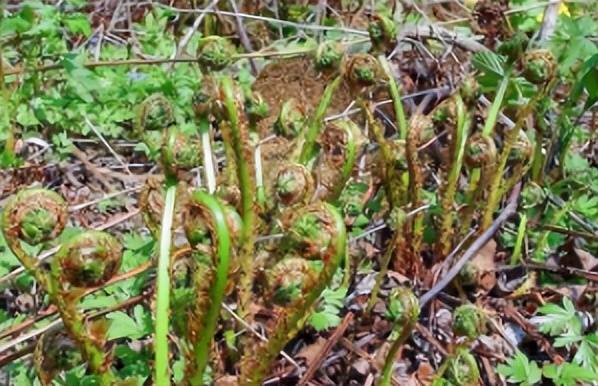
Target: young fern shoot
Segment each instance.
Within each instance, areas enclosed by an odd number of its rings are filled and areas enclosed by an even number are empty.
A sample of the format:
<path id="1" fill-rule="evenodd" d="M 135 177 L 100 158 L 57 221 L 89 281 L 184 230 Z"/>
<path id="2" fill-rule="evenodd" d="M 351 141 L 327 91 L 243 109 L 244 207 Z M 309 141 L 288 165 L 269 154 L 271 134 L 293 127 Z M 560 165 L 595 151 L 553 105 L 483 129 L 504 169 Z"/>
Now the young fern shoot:
<path id="1" fill-rule="evenodd" d="M 450 147 L 451 162 L 449 170 L 441 189 L 442 194 L 440 207 L 442 211 L 440 218 L 440 228 L 438 240 L 438 253 L 442 259 L 450 252 L 452 245 L 453 228 L 455 225 L 455 212 L 453 209 L 454 202 L 462 167 L 468 133 L 471 122 L 471 118 L 461 97 L 458 94 L 455 98 L 457 120 L 455 129 Z"/>
<path id="2" fill-rule="evenodd" d="M 101 385 L 111 385 L 115 377 L 110 368 L 111 355 L 107 355 L 104 350 L 106 338 L 107 325 L 102 321 L 89 325 L 85 321 L 83 315 L 77 308 L 77 304 L 86 289 L 103 285 L 117 272 L 120 266 L 122 254 L 122 247 L 117 239 L 105 232 L 95 231 L 86 231 L 73 237 L 63 244 L 54 258 L 51 265 L 50 286 L 50 296 L 54 298 L 66 328 L 76 343 L 80 346 L 92 372 L 99 376 Z"/>
<path id="3" fill-rule="evenodd" d="M 291 221 L 282 244 L 283 257 L 270 272 L 269 277 L 270 297 L 274 303 L 283 306 L 273 331 L 269 335 L 267 342 L 260 342 L 256 348 L 245 353 L 241 361 L 240 386 L 259 386 L 267 375 L 272 362 L 290 339 L 296 335 L 303 325 L 307 316 L 324 289 L 328 286 L 344 255 L 346 246 L 346 231 L 343 219 L 334 207 L 325 203 L 316 203 L 301 209 Z"/>
<path id="4" fill-rule="evenodd" d="M 413 293 L 410 289 L 403 287 L 393 288 L 389 296 L 387 316 L 394 322 L 393 334 L 397 334 L 397 337 L 392 343 L 385 360 L 380 380 L 378 386 L 390 386 L 393 367 L 396 355 L 401 347 L 409 337 L 414 329 L 419 317 L 420 309 L 417 297 Z"/>
<path id="5" fill-rule="evenodd" d="M 254 274 L 253 250 L 254 252 L 256 217 L 256 206 L 254 200 L 256 196 L 256 185 L 253 164 L 253 155 L 249 141 L 249 129 L 244 107 L 243 97 L 229 76 L 223 76 L 220 80 L 220 102 L 223 107 L 224 124 L 220 126 L 224 130 L 229 131 L 228 136 L 232 142 L 232 147 L 237 177 L 241 198 L 240 212 L 243 224 L 240 240 L 239 262 L 241 270 L 241 276 L 239 286 L 239 303 L 241 316 L 247 315 L 249 302 L 251 298 Z"/>
<path id="6" fill-rule="evenodd" d="M 170 385 L 169 364 L 169 347 L 168 336 L 170 324 L 171 266 L 170 260 L 173 226 L 175 222 L 177 193 L 179 175 L 193 167 L 197 166 L 199 151 L 197 144 L 175 127 L 171 126 L 166 129 L 163 140 L 161 163 L 165 173 L 164 194 L 159 233 L 159 251 L 157 263 L 156 305 L 155 310 L 155 371 L 154 380 L 158 385 Z M 145 210 L 152 209 L 152 206 L 141 205 Z M 152 218 L 146 214 L 145 218 Z"/>
<path id="7" fill-rule="evenodd" d="M 208 364 L 212 339 L 216 329 L 227 282 L 231 257 L 231 238 L 227 222 L 227 216 L 223 207 L 216 198 L 201 191 L 196 191 L 191 195 L 184 222 L 187 238 L 192 247 L 193 263 L 195 264 L 193 278 L 194 285 L 197 290 L 195 297 L 195 305 L 189 317 L 189 322 L 187 330 L 191 351 L 188 356 L 188 362 L 186 372 L 189 384 L 196 386 L 203 385 L 203 375 Z"/>
<path id="8" fill-rule="evenodd" d="M 66 224 L 68 213 L 66 203 L 62 197 L 55 192 L 44 189 L 30 189 L 19 192 L 6 206 L 3 212 L 1 226 L 4 237 L 9 247 L 30 274 L 35 277 L 41 287 L 47 292 L 52 303 L 56 305 L 69 335 L 80 349 L 92 372 L 97 375 L 102 385 L 110 385 L 113 380 L 113 375 L 110 369 L 110 355 L 106 355 L 103 349 L 105 338 L 105 326 L 97 325 L 93 328 L 89 328 L 77 307 L 77 303 L 83 294 L 85 288 L 101 285 L 111 278 L 119 268 L 122 248 L 116 239 L 106 233 L 91 231 L 84 232 L 72 238 L 62 245 L 52 263 L 51 271 L 49 272 L 40 267 L 36 257 L 28 254 L 22 245 L 23 242 L 34 246 L 40 245 L 55 239 L 62 233 Z M 42 381 L 47 380 L 52 373 L 40 374 Z"/>

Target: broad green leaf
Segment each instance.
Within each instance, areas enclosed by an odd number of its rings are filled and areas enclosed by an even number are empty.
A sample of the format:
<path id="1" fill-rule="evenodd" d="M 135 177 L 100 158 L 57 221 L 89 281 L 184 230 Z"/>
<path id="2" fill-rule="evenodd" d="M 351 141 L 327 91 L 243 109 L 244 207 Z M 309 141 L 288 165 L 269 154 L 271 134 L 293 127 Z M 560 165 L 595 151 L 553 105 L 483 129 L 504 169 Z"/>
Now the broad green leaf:
<path id="1" fill-rule="evenodd" d="M 151 317 L 148 311 L 144 309 L 140 304 L 134 307 L 134 318 L 130 317 L 127 313 L 120 311 L 116 311 L 111 313 L 106 316 L 111 322 L 108 332 L 108 339 L 116 339 L 123 338 L 138 339 L 150 334 L 152 332 L 151 325 Z"/>

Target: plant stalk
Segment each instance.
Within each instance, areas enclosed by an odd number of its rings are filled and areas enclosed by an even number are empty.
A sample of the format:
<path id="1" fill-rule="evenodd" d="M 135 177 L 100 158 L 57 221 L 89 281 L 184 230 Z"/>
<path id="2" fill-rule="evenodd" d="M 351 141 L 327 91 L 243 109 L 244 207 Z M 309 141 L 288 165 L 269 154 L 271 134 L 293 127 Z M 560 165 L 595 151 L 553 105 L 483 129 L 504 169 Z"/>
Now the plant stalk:
<path id="1" fill-rule="evenodd" d="M 384 71 L 388 78 L 389 84 L 389 90 L 392 100 L 400 139 L 406 139 L 407 137 L 408 124 L 406 118 L 401 99 L 400 88 L 398 83 L 392 74 L 388 61 L 385 55 L 379 55 L 378 59 Z"/>
<path id="2" fill-rule="evenodd" d="M 458 181 L 461 171 L 465 149 L 469 128 L 471 124 L 471 118 L 467 112 L 461 97 L 457 96 L 456 105 L 457 103 L 457 126 L 453 141 L 453 149 L 451 166 L 447 178 L 446 183 L 443 187 L 443 193 L 441 201 L 441 206 L 442 212 L 440 224 L 440 232 L 438 244 L 440 257 L 444 258 L 451 251 L 451 237 L 454 224 L 455 214 L 453 207 Z"/>
<path id="3" fill-rule="evenodd" d="M 314 156 L 316 141 L 322 127 L 324 116 L 331 103 L 334 93 L 341 83 L 342 79 L 342 76 L 337 76 L 332 82 L 328 84 L 324 92 L 315 112 L 309 121 L 308 127 L 303 137 L 303 144 L 300 146 L 301 152 L 299 156 L 299 163 L 306 165 L 311 161 Z"/>
<path id="4" fill-rule="evenodd" d="M 196 386 L 201 386 L 203 383 L 203 375 L 209 361 L 210 346 L 217 326 L 228 277 L 231 249 L 231 242 L 225 214 L 221 206 L 214 197 L 201 191 L 198 191 L 193 194 L 193 200 L 208 208 L 214 222 L 215 240 L 217 240 L 216 253 L 217 259 L 215 259 L 216 265 L 215 279 L 210 288 L 210 305 L 204 317 L 202 324 L 203 328 L 200 332 L 199 340 L 195 343 L 194 350 L 195 365 L 194 372 L 190 378 L 191 385 Z"/>
<path id="5" fill-rule="evenodd" d="M 251 172 L 251 168 L 253 155 L 249 148 L 249 136 L 247 122 L 241 121 L 240 112 L 236 102 L 233 87 L 233 81 L 228 75 L 221 78 L 222 91 L 224 98 L 224 106 L 228 114 L 229 126 L 236 165 L 236 170 L 241 196 L 241 217 L 243 221 L 243 226 L 240 239 L 240 253 L 239 262 L 242 273 L 240 278 L 239 299 L 240 314 L 243 318 L 248 313 L 248 306 L 251 299 L 254 275 L 254 267 L 253 256 L 255 237 L 254 231 L 255 223 L 255 215 L 254 200 L 256 193 L 255 177 Z"/>
<path id="6" fill-rule="evenodd" d="M 162 385 L 166 386 L 171 384 L 169 372 L 169 344 L 168 340 L 169 324 L 170 288 L 171 284 L 170 273 L 170 257 L 172 237 L 172 231 L 174 216 L 177 183 L 173 181 L 168 181 L 166 189 L 164 209 L 160 234 L 159 252 L 157 270 L 157 281 L 156 288 L 157 296 L 156 300 L 155 331 L 154 345 L 155 349 L 155 373 L 154 380 L 156 385 Z"/>

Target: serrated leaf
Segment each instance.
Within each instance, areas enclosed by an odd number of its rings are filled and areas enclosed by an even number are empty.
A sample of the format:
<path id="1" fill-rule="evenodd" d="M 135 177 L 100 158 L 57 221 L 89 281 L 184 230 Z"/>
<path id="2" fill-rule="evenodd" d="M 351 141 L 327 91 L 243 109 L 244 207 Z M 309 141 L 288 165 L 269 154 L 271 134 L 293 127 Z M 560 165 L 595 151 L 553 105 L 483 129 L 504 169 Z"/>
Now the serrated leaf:
<path id="1" fill-rule="evenodd" d="M 558 386 L 574 386 L 580 383 L 589 382 L 598 380 L 598 374 L 591 370 L 572 363 L 563 363 L 559 365 L 551 364 L 545 365 L 542 372 L 545 377 L 553 380 L 554 384 Z"/>
<path id="2" fill-rule="evenodd" d="M 532 386 L 541 381 L 542 373 L 536 362 L 530 361 L 522 352 L 517 351 L 514 357 L 507 360 L 507 364 L 497 366 L 498 373 L 505 377 L 508 382 L 514 383 L 518 383 L 522 386 Z"/>
<path id="3" fill-rule="evenodd" d="M 472 60 L 472 64 L 477 70 L 494 77 L 501 78 L 505 76 L 504 66 L 506 62 L 506 58 L 500 55 L 490 52 L 481 52 L 474 54 Z"/>
<path id="4" fill-rule="evenodd" d="M 539 308 L 537 312 L 543 316 L 536 316 L 531 319 L 532 323 L 538 326 L 539 331 L 554 336 L 560 335 L 570 331 L 579 335 L 581 331 L 581 322 L 573 304 L 570 299 L 565 297 L 563 300 L 563 307 L 558 306 L 557 304 L 549 303 Z"/>

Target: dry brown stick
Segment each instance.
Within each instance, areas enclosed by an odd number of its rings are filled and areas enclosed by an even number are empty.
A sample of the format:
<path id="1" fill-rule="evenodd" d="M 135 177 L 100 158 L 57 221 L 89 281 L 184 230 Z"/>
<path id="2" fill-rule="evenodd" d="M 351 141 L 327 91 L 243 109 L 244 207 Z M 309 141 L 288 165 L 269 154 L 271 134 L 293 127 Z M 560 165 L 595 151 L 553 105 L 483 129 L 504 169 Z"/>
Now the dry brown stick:
<path id="1" fill-rule="evenodd" d="M 142 174 L 138 175 L 134 174 L 127 174 L 118 172 L 97 166 L 90 161 L 85 153 L 75 146 L 74 145 L 71 149 L 72 154 L 83 163 L 86 169 L 87 169 L 112 193 L 113 189 L 112 184 L 109 183 L 108 178 L 114 178 L 126 182 L 144 182 L 148 178 L 148 174 Z"/>
<path id="2" fill-rule="evenodd" d="M 31 353 L 35 350 L 36 343 L 32 342 L 26 346 L 14 352 L 5 355 L 0 357 L 0 368 L 21 358 Z"/>
<path id="3" fill-rule="evenodd" d="M 112 312 L 132 306 L 142 302 L 147 296 L 147 294 L 143 294 L 128 299 L 116 305 L 103 310 L 92 313 L 85 318 L 87 319 L 92 318 L 96 318 L 110 312 Z M 35 343 L 31 343 L 31 351 L 26 350 L 29 346 L 24 349 L 0 357 L 0 368 L 30 353 L 35 346 Z M 55 325 L 40 330 L 38 334 L 34 334 L 28 338 L 36 338 L 47 331 L 59 328 L 62 323 L 60 319 L 54 321 Z M 7 347 L 11 345 L 8 343 Z"/>
<path id="4" fill-rule="evenodd" d="M 33 324 L 45 318 L 56 314 L 58 311 L 54 305 L 51 305 L 41 313 L 18 324 L 0 333 L 0 339 L 21 332 Z M 86 296 L 117 282 L 126 280 L 146 271 L 150 269 L 153 265 L 153 261 L 149 261 L 142 264 L 137 267 L 112 278 L 106 283 L 101 286 L 99 286 L 87 289 L 83 295 Z M 190 251 L 190 247 L 182 247 L 173 253 L 173 261 L 179 257 Z"/>
<path id="5" fill-rule="evenodd" d="M 598 282 L 598 272 L 591 271 L 568 266 L 551 266 L 546 264 L 532 263 L 526 263 L 522 265 L 529 269 L 539 270 L 543 270 L 561 274 L 578 276 L 586 279 L 593 282 Z"/>
<path id="6" fill-rule="evenodd" d="M 0 339 L 19 333 L 41 320 L 56 314 L 58 311 L 54 305 L 50 305 L 47 309 L 43 311 L 39 314 L 25 320 L 19 324 L 15 325 L 4 331 L 0 332 Z M 86 290 L 83 296 L 86 296 L 117 282 L 128 279 L 148 270 L 152 266 L 152 262 L 150 260 L 131 270 L 114 277 L 102 286 L 90 288 Z"/>
<path id="7" fill-rule="evenodd" d="M 297 386 L 303 386 L 314 376 L 316 372 L 320 367 L 321 363 L 323 362 L 330 351 L 337 343 L 344 334 L 353 319 L 354 314 L 350 311 L 344 318 L 340 325 L 336 329 L 321 349 L 316 355 L 314 359 L 303 376 L 298 383 Z"/>
<path id="8" fill-rule="evenodd" d="M 570 229 L 554 225 L 546 224 L 539 224 L 539 227 L 543 228 L 543 229 L 558 233 L 564 234 L 570 236 L 578 237 L 594 241 L 598 241 L 598 234 Z"/>
<path id="9" fill-rule="evenodd" d="M 418 333 L 419 333 L 433 346 L 444 356 L 448 356 L 448 352 L 443 346 L 433 335 L 428 328 L 427 328 L 423 325 L 419 323 L 417 324 L 416 325 L 416 329 Z"/>
<path id="10" fill-rule="evenodd" d="M 431 289 L 420 297 L 419 302 L 422 308 L 431 300 L 437 296 L 458 274 L 468 261 L 475 256 L 480 249 L 488 242 L 499 229 L 506 220 L 516 213 L 517 206 L 517 202 L 521 189 L 521 183 L 518 183 L 513 189 L 511 193 L 506 206 L 501 213 L 492 223 L 487 230 L 482 233 L 470 246 L 463 255 L 451 269 Z"/>
<path id="11" fill-rule="evenodd" d="M 36 323 L 50 316 L 56 314 L 57 310 L 56 306 L 50 304 L 50 306 L 38 314 L 23 321 L 22 322 L 12 326 L 4 331 L 0 332 L 0 339 L 17 334 L 21 332 Z"/>

